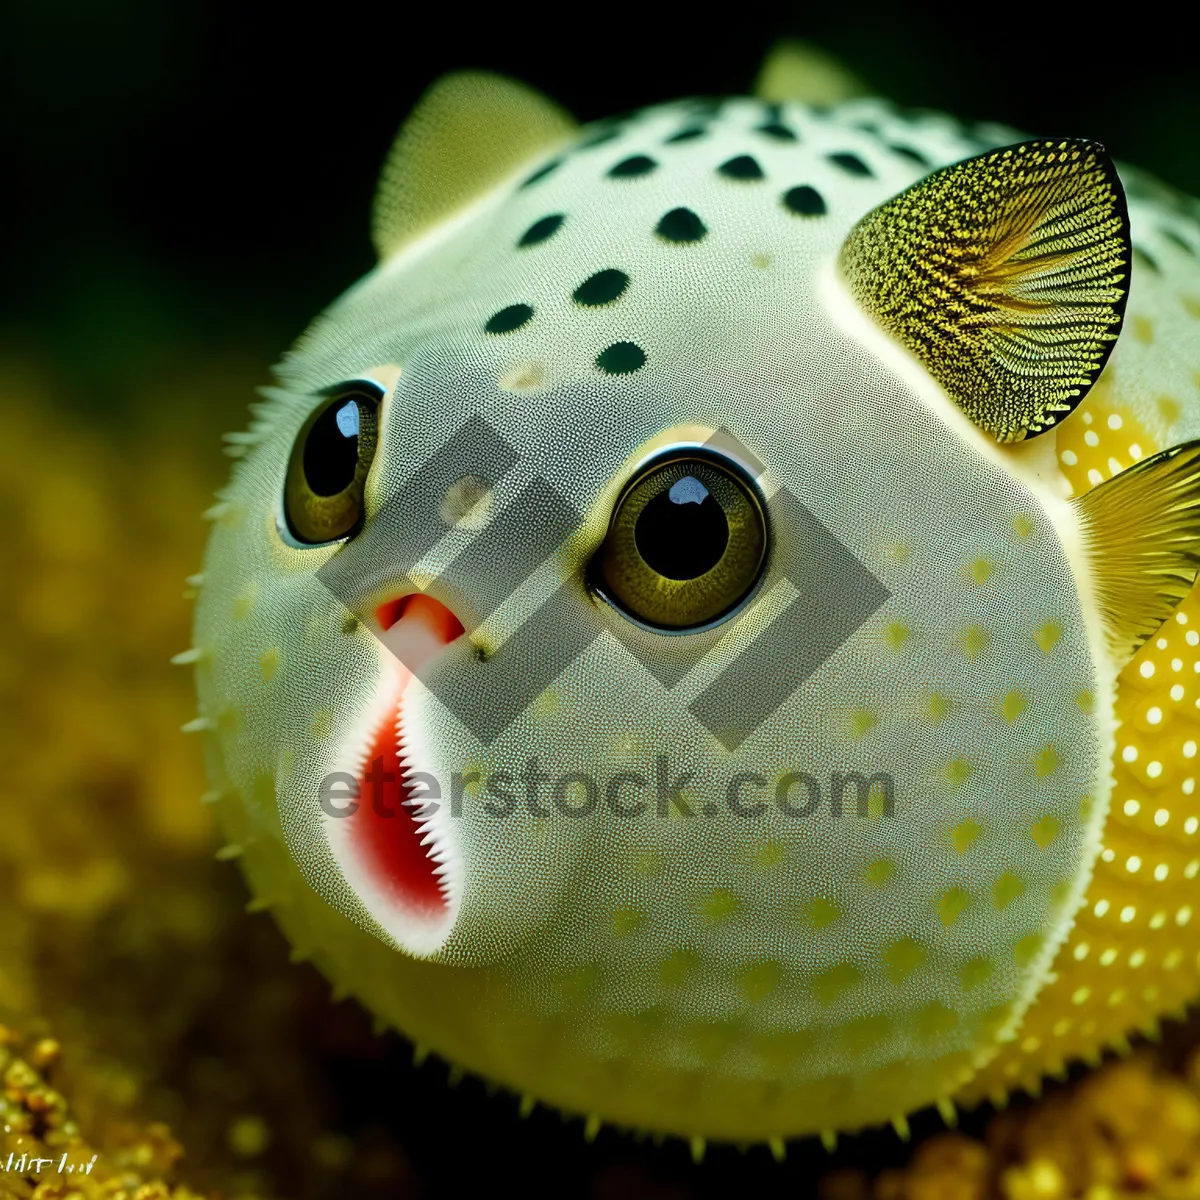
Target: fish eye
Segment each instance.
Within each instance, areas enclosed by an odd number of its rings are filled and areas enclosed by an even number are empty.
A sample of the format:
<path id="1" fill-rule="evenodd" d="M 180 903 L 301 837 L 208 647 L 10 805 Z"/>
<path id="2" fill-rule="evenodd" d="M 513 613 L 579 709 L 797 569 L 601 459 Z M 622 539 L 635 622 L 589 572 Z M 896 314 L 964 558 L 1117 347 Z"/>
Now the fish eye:
<path id="1" fill-rule="evenodd" d="M 737 469 L 707 457 L 681 456 L 652 464 L 631 482 L 616 504 L 607 534 L 594 562 L 593 580 L 601 593 L 640 624 L 675 632 L 698 628 L 731 613 L 752 590 L 761 573 L 766 547 L 766 519 L 756 494 Z"/>
<path id="2" fill-rule="evenodd" d="M 326 543 L 356 533 L 363 520 L 365 481 L 376 451 L 378 432 L 378 412 L 382 391 L 369 382 L 356 382 L 336 387 L 312 413 L 297 436 L 289 462 L 285 490 L 285 513 L 289 531 L 298 542 L 306 544 Z"/>

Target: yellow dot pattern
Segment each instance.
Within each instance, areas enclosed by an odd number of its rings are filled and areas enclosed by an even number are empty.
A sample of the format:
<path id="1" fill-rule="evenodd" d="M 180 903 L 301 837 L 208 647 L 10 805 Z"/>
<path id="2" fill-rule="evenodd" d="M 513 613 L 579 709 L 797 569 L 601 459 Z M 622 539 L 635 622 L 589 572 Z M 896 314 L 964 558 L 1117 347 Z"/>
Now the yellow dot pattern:
<path id="1" fill-rule="evenodd" d="M 942 894 L 938 904 L 938 915 L 944 925 L 949 926 L 953 924 L 967 908 L 971 901 L 970 893 L 965 889 L 957 887 L 948 890 Z"/>
<path id="2" fill-rule="evenodd" d="M 701 914 L 704 920 L 711 924 L 723 924 L 731 918 L 739 906 L 738 898 L 731 892 L 725 889 L 717 889 L 702 899 L 701 908 Z"/>
<path id="3" fill-rule="evenodd" d="M 642 912 L 631 909 L 621 909 L 614 912 L 613 925 L 614 936 L 625 937 L 636 932 L 644 926 L 646 922 L 645 916 Z"/>
<path id="4" fill-rule="evenodd" d="M 771 961 L 756 964 L 744 972 L 740 981 L 740 990 L 749 1002 L 756 1003 L 772 993 L 778 987 L 782 971 L 779 963 Z"/>
<path id="5" fill-rule="evenodd" d="M 244 621 L 249 617 L 254 608 L 256 597 L 256 590 L 252 584 L 238 593 L 233 602 L 231 613 L 232 618 L 236 621 Z"/>
<path id="6" fill-rule="evenodd" d="M 959 640 L 960 647 L 964 655 L 969 659 L 975 659 L 986 650 L 991 640 L 991 635 L 989 631 L 977 626 L 969 626 L 962 631 Z"/>
<path id="7" fill-rule="evenodd" d="M 281 652 L 277 647 L 271 646 L 262 652 L 259 659 L 263 682 L 268 684 L 274 678 L 279 668 L 281 660 Z"/>
<path id="8" fill-rule="evenodd" d="M 1063 423 L 1056 432 L 1056 452 L 1061 472 L 1071 485 L 1072 495 L 1078 496 L 1163 448 L 1152 434 L 1132 413 L 1128 407 L 1120 404 L 1115 397 L 1113 368 L 1111 363 L 1071 420 Z"/>
<path id="9" fill-rule="evenodd" d="M 866 882 L 873 887 L 884 887 L 894 876 L 896 871 L 895 864 L 889 859 L 883 858 L 875 861 L 868 866 L 865 875 Z"/>
<path id="10" fill-rule="evenodd" d="M 817 930 L 823 929 L 832 924 L 841 916 L 841 911 L 837 905 L 821 896 L 811 901 L 805 908 L 805 919 L 812 929 Z"/>
<path id="11" fill-rule="evenodd" d="M 659 964 L 659 979 L 665 988 L 675 988 L 684 985 L 697 968 L 698 958 L 694 952 L 686 950 L 678 950 Z"/>
<path id="12" fill-rule="evenodd" d="M 1074 1059 L 1092 1059 L 1105 1047 L 1123 1047 L 1130 1032 L 1149 1029 L 1194 999 L 1200 960 L 1200 818 L 1200 589 L 1195 589 L 1119 675 L 1116 708 L 1118 722 L 1113 769 L 1115 782 L 1102 850 L 1088 894 L 1072 932 L 1057 954 L 1050 979 L 1028 1012 L 1017 1039 L 1002 1046 L 997 1056 L 966 1088 L 959 1099 L 971 1103 L 1019 1088 L 1034 1089 L 1045 1074 L 1057 1072 Z M 1040 842 L 1050 831 L 1045 819 L 1030 832 Z"/>
<path id="13" fill-rule="evenodd" d="M 971 762 L 965 758 L 956 758 L 945 765 L 944 772 L 945 779 L 951 791 L 957 791 L 966 781 L 972 773 L 973 769 Z"/>
<path id="14" fill-rule="evenodd" d="M 1007 871 L 997 879 L 993 893 L 995 907 L 1002 912 L 1012 901 L 1023 895 L 1026 886 L 1019 876 Z"/>
<path id="15" fill-rule="evenodd" d="M 982 831 L 981 827 L 973 820 L 967 819 L 955 827 L 951 835 L 952 844 L 957 852 L 961 854 L 966 853 L 979 837 Z"/>
<path id="16" fill-rule="evenodd" d="M 968 991 L 987 982 L 992 976 L 994 972 L 994 966 L 987 959 L 979 958 L 968 962 L 960 969 L 960 981 L 964 990 Z"/>
<path id="17" fill-rule="evenodd" d="M 1063 631 L 1062 623 L 1055 621 L 1049 621 L 1038 628 L 1034 636 L 1039 649 L 1044 653 L 1049 654 L 1061 638 Z"/>
<path id="18" fill-rule="evenodd" d="M 935 693 L 928 698 L 924 707 L 924 715 L 931 724 L 938 725 L 944 719 L 950 708 L 950 700 L 943 695 Z"/>
<path id="19" fill-rule="evenodd" d="M 918 968 L 924 963 L 927 955 L 925 948 L 911 938 L 904 938 L 891 945 L 885 954 L 889 977 L 894 983 L 901 984 Z"/>
<path id="20" fill-rule="evenodd" d="M 843 963 L 815 976 L 812 982 L 813 995 L 822 1006 L 830 1006 L 842 995 L 861 980 L 862 974 L 858 968 L 848 963 Z"/>

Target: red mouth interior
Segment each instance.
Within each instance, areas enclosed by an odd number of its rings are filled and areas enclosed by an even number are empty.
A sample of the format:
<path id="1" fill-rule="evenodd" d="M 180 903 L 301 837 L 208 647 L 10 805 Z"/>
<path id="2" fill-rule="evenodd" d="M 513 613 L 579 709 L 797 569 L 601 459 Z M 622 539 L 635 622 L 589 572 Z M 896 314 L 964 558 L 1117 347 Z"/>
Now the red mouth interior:
<path id="1" fill-rule="evenodd" d="M 433 843 L 424 845 L 413 806 L 407 803 L 420 788 L 411 788 L 404 778 L 403 749 L 403 695 L 397 711 L 385 714 L 373 738 L 359 780 L 359 807 L 354 820 L 354 837 L 361 860 L 381 888 L 390 894 L 400 906 L 416 915 L 435 921 L 445 915 L 449 905 L 436 870 L 437 864 L 427 853 Z M 419 671 L 464 631 L 462 625 L 450 610 L 429 596 L 415 594 L 380 604 L 375 615 L 385 635 L 385 642 L 403 665 L 405 690 L 414 671 Z"/>

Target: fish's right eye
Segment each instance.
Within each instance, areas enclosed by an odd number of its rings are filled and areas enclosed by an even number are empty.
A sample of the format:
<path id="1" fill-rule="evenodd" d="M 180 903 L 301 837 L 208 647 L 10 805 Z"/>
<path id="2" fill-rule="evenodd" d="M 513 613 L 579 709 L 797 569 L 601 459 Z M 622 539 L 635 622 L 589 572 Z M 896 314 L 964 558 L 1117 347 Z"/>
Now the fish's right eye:
<path id="1" fill-rule="evenodd" d="M 732 613 L 752 590 L 760 576 L 766 552 L 766 520 L 755 492 L 736 470 L 707 457 L 681 457 L 651 465 L 625 491 L 618 502 L 596 564 L 598 589 L 633 619 L 652 628 L 678 632 L 698 628 Z"/>
<path id="2" fill-rule="evenodd" d="M 298 435 L 291 454 L 285 488 L 285 513 L 289 531 L 298 542 L 316 546 L 356 534 L 364 518 L 364 485 L 376 451 L 378 436 L 378 410 L 382 393 L 370 384 L 356 382 L 338 390 L 312 413 Z"/>

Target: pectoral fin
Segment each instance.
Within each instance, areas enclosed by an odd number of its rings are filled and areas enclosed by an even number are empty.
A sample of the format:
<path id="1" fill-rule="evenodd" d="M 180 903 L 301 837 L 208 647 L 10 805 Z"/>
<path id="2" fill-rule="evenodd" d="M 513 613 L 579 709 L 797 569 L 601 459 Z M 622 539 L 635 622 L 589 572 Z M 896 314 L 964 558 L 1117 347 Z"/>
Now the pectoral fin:
<path id="1" fill-rule="evenodd" d="M 913 353 L 972 421 L 1004 443 L 1045 432 L 1073 410 L 1098 377 L 1118 336 L 1126 301 L 1131 250 L 1125 197 L 1117 174 L 1103 147 L 1087 140 L 1021 142 L 938 170 L 870 213 L 853 228 L 842 248 L 839 263 L 852 293 L 877 322 Z"/>
<path id="2" fill-rule="evenodd" d="M 1082 517 L 1094 569 L 1098 598 L 1117 662 L 1126 662 L 1157 629 L 1194 585 L 1200 566 L 1200 439 L 1165 450 L 1107 480 L 1073 501 Z"/>
<path id="3" fill-rule="evenodd" d="M 578 126 L 564 110 L 534 91 L 504 77 L 482 72 L 458 72 L 439 79 L 426 91 L 398 135 L 383 169 L 372 212 L 372 239 L 381 259 L 386 259 L 418 234 L 452 215 L 538 155 L 550 152 L 572 136 Z"/>

